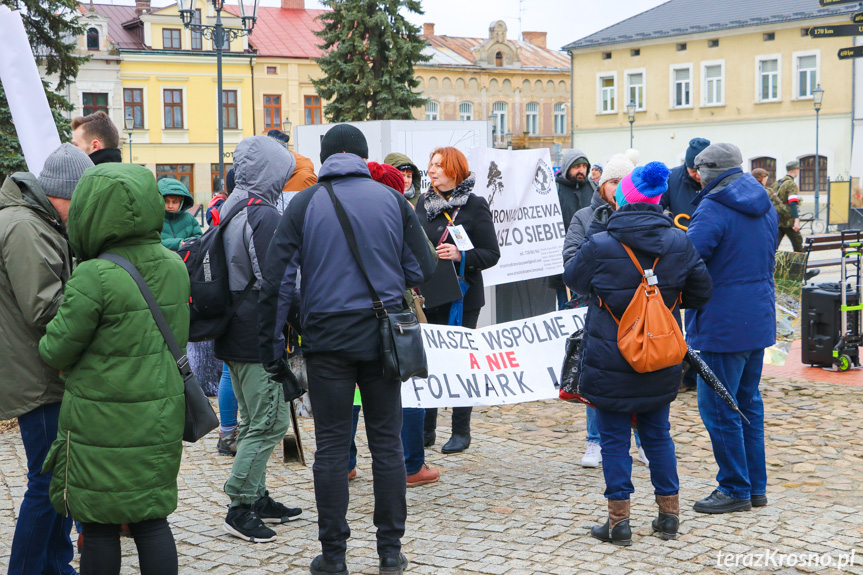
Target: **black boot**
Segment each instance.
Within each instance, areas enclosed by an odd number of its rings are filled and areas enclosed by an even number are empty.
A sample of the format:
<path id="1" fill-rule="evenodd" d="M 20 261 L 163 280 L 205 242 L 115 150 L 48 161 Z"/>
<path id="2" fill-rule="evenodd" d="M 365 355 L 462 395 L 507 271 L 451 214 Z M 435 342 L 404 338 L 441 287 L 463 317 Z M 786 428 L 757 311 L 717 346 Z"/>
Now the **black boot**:
<path id="1" fill-rule="evenodd" d="M 436 438 L 436 432 L 433 430 L 429 431 L 424 431 L 424 447 L 431 447 L 434 445 Z"/>
<path id="2" fill-rule="evenodd" d="M 462 452 L 470 446 L 471 440 L 471 434 L 461 434 L 453 433 L 451 437 L 442 448 L 442 453 L 446 454 Z"/>
<path id="3" fill-rule="evenodd" d="M 612 543 L 619 546 L 629 546 L 632 544 L 631 535 L 631 531 L 629 523 L 630 509 L 630 500 L 608 500 L 608 507 L 609 519 L 602 525 L 598 525 L 591 528 L 591 536 L 604 542 Z"/>
<path id="4" fill-rule="evenodd" d="M 679 526 L 679 495 L 667 496 L 656 495 L 656 499 L 659 509 L 658 517 L 652 523 L 652 527 L 655 532 L 658 532 L 660 538 L 664 540 L 672 540 L 677 538 Z"/>
<path id="5" fill-rule="evenodd" d="M 326 558 L 322 555 L 317 555 L 310 565 L 310 571 L 311 575 L 349 575 L 349 571 L 344 561 L 332 561 Z"/>

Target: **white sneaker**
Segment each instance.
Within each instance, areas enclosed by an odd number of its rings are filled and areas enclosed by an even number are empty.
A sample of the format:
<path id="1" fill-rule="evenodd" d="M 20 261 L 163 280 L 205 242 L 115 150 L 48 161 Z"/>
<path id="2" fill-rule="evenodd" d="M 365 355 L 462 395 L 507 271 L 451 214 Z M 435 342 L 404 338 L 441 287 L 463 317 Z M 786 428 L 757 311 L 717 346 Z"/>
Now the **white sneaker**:
<path id="1" fill-rule="evenodd" d="M 649 467 L 649 461 L 643 449 L 643 447 L 639 446 L 638 449 L 638 459 L 647 466 Z"/>
<path id="2" fill-rule="evenodd" d="M 581 460 L 581 465 L 584 467 L 593 468 L 598 467 L 602 460 L 601 449 L 599 443 L 589 442 L 587 444 L 587 449 Z"/>

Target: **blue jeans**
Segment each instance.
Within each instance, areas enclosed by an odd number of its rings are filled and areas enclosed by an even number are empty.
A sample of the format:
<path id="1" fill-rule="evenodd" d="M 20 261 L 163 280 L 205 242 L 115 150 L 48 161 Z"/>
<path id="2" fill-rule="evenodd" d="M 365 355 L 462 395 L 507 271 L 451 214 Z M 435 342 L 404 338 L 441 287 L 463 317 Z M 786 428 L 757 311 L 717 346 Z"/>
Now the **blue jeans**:
<path id="1" fill-rule="evenodd" d="M 406 475 L 412 475 L 419 472 L 425 462 L 424 453 L 424 433 L 425 409 L 419 408 L 402 408 L 403 420 L 401 432 L 401 437 L 405 457 Z M 360 406 L 354 404 L 352 422 L 352 437 L 349 455 L 349 470 L 356 468 L 357 452 L 355 438 L 360 410 Z"/>
<path id="2" fill-rule="evenodd" d="M 586 413 L 586 421 L 587 435 L 586 440 L 589 442 L 599 444 L 600 442 L 600 435 L 597 422 L 597 416 L 596 414 L 597 410 L 585 405 Z M 636 447 L 641 447 L 641 441 L 637 430 L 633 430 L 633 434 L 635 438 Z"/>
<path id="3" fill-rule="evenodd" d="M 27 458 L 28 472 L 28 484 L 21 507 L 13 538 L 8 573 L 12 575 L 69 575 L 77 573 L 70 564 L 74 554 L 70 536 L 72 517 L 64 517 L 56 512 L 50 501 L 48 492 L 52 473 L 41 473 L 47 453 L 57 434 L 60 402 L 42 406 L 18 417 L 19 427 Z"/>
<path id="4" fill-rule="evenodd" d="M 628 500 L 634 491 L 631 479 L 632 459 L 629 454 L 630 446 L 631 413 L 606 411 L 597 409 L 597 422 L 599 428 L 603 462 L 603 472 L 606 484 L 605 497 L 612 500 Z M 649 471 L 655 494 L 665 496 L 676 495 L 679 490 L 679 485 L 674 444 L 670 436 L 669 404 L 653 411 L 638 413 L 636 417 L 645 453 L 650 462 Z"/>
<path id="5" fill-rule="evenodd" d="M 564 309 L 564 306 L 568 303 L 569 299 L 567 296 L 567 291 L 565 287 L 560 288 L 556 288 L 557 309 L 560 310 Z"/>
<path id="6" fill-rule="evenodd" d="M 764 409 L 759 387 L 763 363 L 764 349 L 734 353 L 701 352 L 701 356 L 735 399 L 741 411 L 749 420 L 751 424 L 747 426 L 736 413 L 699 376 L 697 394 L 700 414 L 711 439 L 715 459 L 719 468 L 717 478 L 719 491 L 736 499 L 748 500 L 753 495 L 766 495 L 767 476 L 766 472 L 764 430 Z"/>
<path id="7" fill-rule="evenodd" d="M 237 417 L 238 409 L 238 403 L 233 388 L 230 372 L 227 364 L 224 363 L 218 389 L 218 400 L 220 423 L 222 428 L 230 429 L 236 427 L 238 423 Z"/>

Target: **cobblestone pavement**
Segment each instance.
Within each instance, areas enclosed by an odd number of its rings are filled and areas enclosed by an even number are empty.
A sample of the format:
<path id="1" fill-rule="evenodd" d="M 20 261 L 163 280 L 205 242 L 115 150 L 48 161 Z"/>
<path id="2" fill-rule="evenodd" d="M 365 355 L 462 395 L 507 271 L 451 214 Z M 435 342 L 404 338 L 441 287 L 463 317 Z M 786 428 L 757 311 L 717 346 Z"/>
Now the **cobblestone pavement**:
<path id="1" fill-rule="evenodd" d="M 465 453 L 445 457 L 438 450 L 448 434 L 446 416 L 442 417 L 436 450 L 427 450 L 427 462 L 443 470 L 440 483 L 408 490 L 409 519 L 403 548 L 411 560 L 410 573 L 476 573 L 518 575 L 595 573 L 611 575 L 707 573 L 840 573 L 835 567 L 717 567 L 717 553 L 745 554 L 776 550 L 780 553 L 856 553 L 856 564 L 842 572 L 863 573 L 863 497 L 860 474 L 863 469 L 863 388 L 765 377 L 762 387 L 766 405 L 769 506 L 751 512 L 714 516 L 698 515 L 691 510 L 692 502 L 712 492 L 716 470 L 708 437 L 699 419 L 694 393 L 684 393 L 672 407 L 672 429 L 679 459 L 682 519 L 680 540 L 665 542 L 651 534 L 650 523 L 656 512 L 647 467 L 637 463 L 632 471 L 635 488 L 632 504 L 633 546 L 620 548 L 591 539 L 586 530 L 605 516 L 602 469 L 583 469 L 578 464 L 584 448 L 584 407 L 552 401 L 475 410 L 472 447 Z M 179 509 L 169 518 L 179 546 L 181 573 L 244 574 L 307 573 L 310 560 L 319 552 L 311 467 L 282 463 L 279 447 L 270 462 L 269 488 L 276 499 L 305 509 L 301 520 L 278 528 L 277 542 L 254 545 L 223 534 L 222 525 L 227 500 L 222 491 L 232 460 L 215 455 L 215 436 L 186 447 L 181 470 Z M 351 485 L 349 565 L 353 573 L 377 573 L 374 539 L 371 469 L 364 434 L 359 433 L 359 477 Z M 17 431 L 0 435 L 0 572 L 6 572 L 12 534 L 25 483 L 25 456 Z M 124 574 L 138 573 L 133 542 L 124 539 Z M 313 452 L 312 420 L 302 420 L 303 437 Z"/>

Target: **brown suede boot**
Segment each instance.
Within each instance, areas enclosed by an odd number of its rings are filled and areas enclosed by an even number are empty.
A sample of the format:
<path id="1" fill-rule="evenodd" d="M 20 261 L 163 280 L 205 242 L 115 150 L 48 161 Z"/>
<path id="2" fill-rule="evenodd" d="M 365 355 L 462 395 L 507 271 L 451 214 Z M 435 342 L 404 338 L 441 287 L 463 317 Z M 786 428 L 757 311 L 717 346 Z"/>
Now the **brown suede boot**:
<path id="1" fill-rule="evenodd" d="M 654 531 L 658 532 L 660 538 L 664 540 L 671 540 L 677 538 L 679 525 L 679 495 L 667 496 L 655 495 L 659 510 L 658 516 L 652 523 L 652 527 Z"/>
<path id="2" fill-rule="evenodd" d="M 608 508 L 609 518 L 604 525 L 598 525 L 591 528 L 591 536 L 604 542 L 608 542 L 621 546 L 629 546 L 632 544 L 631 535 L 631 531 L 629 523 L 630 511 L 630 500 L 612 500 L 608 499 Z"/>

